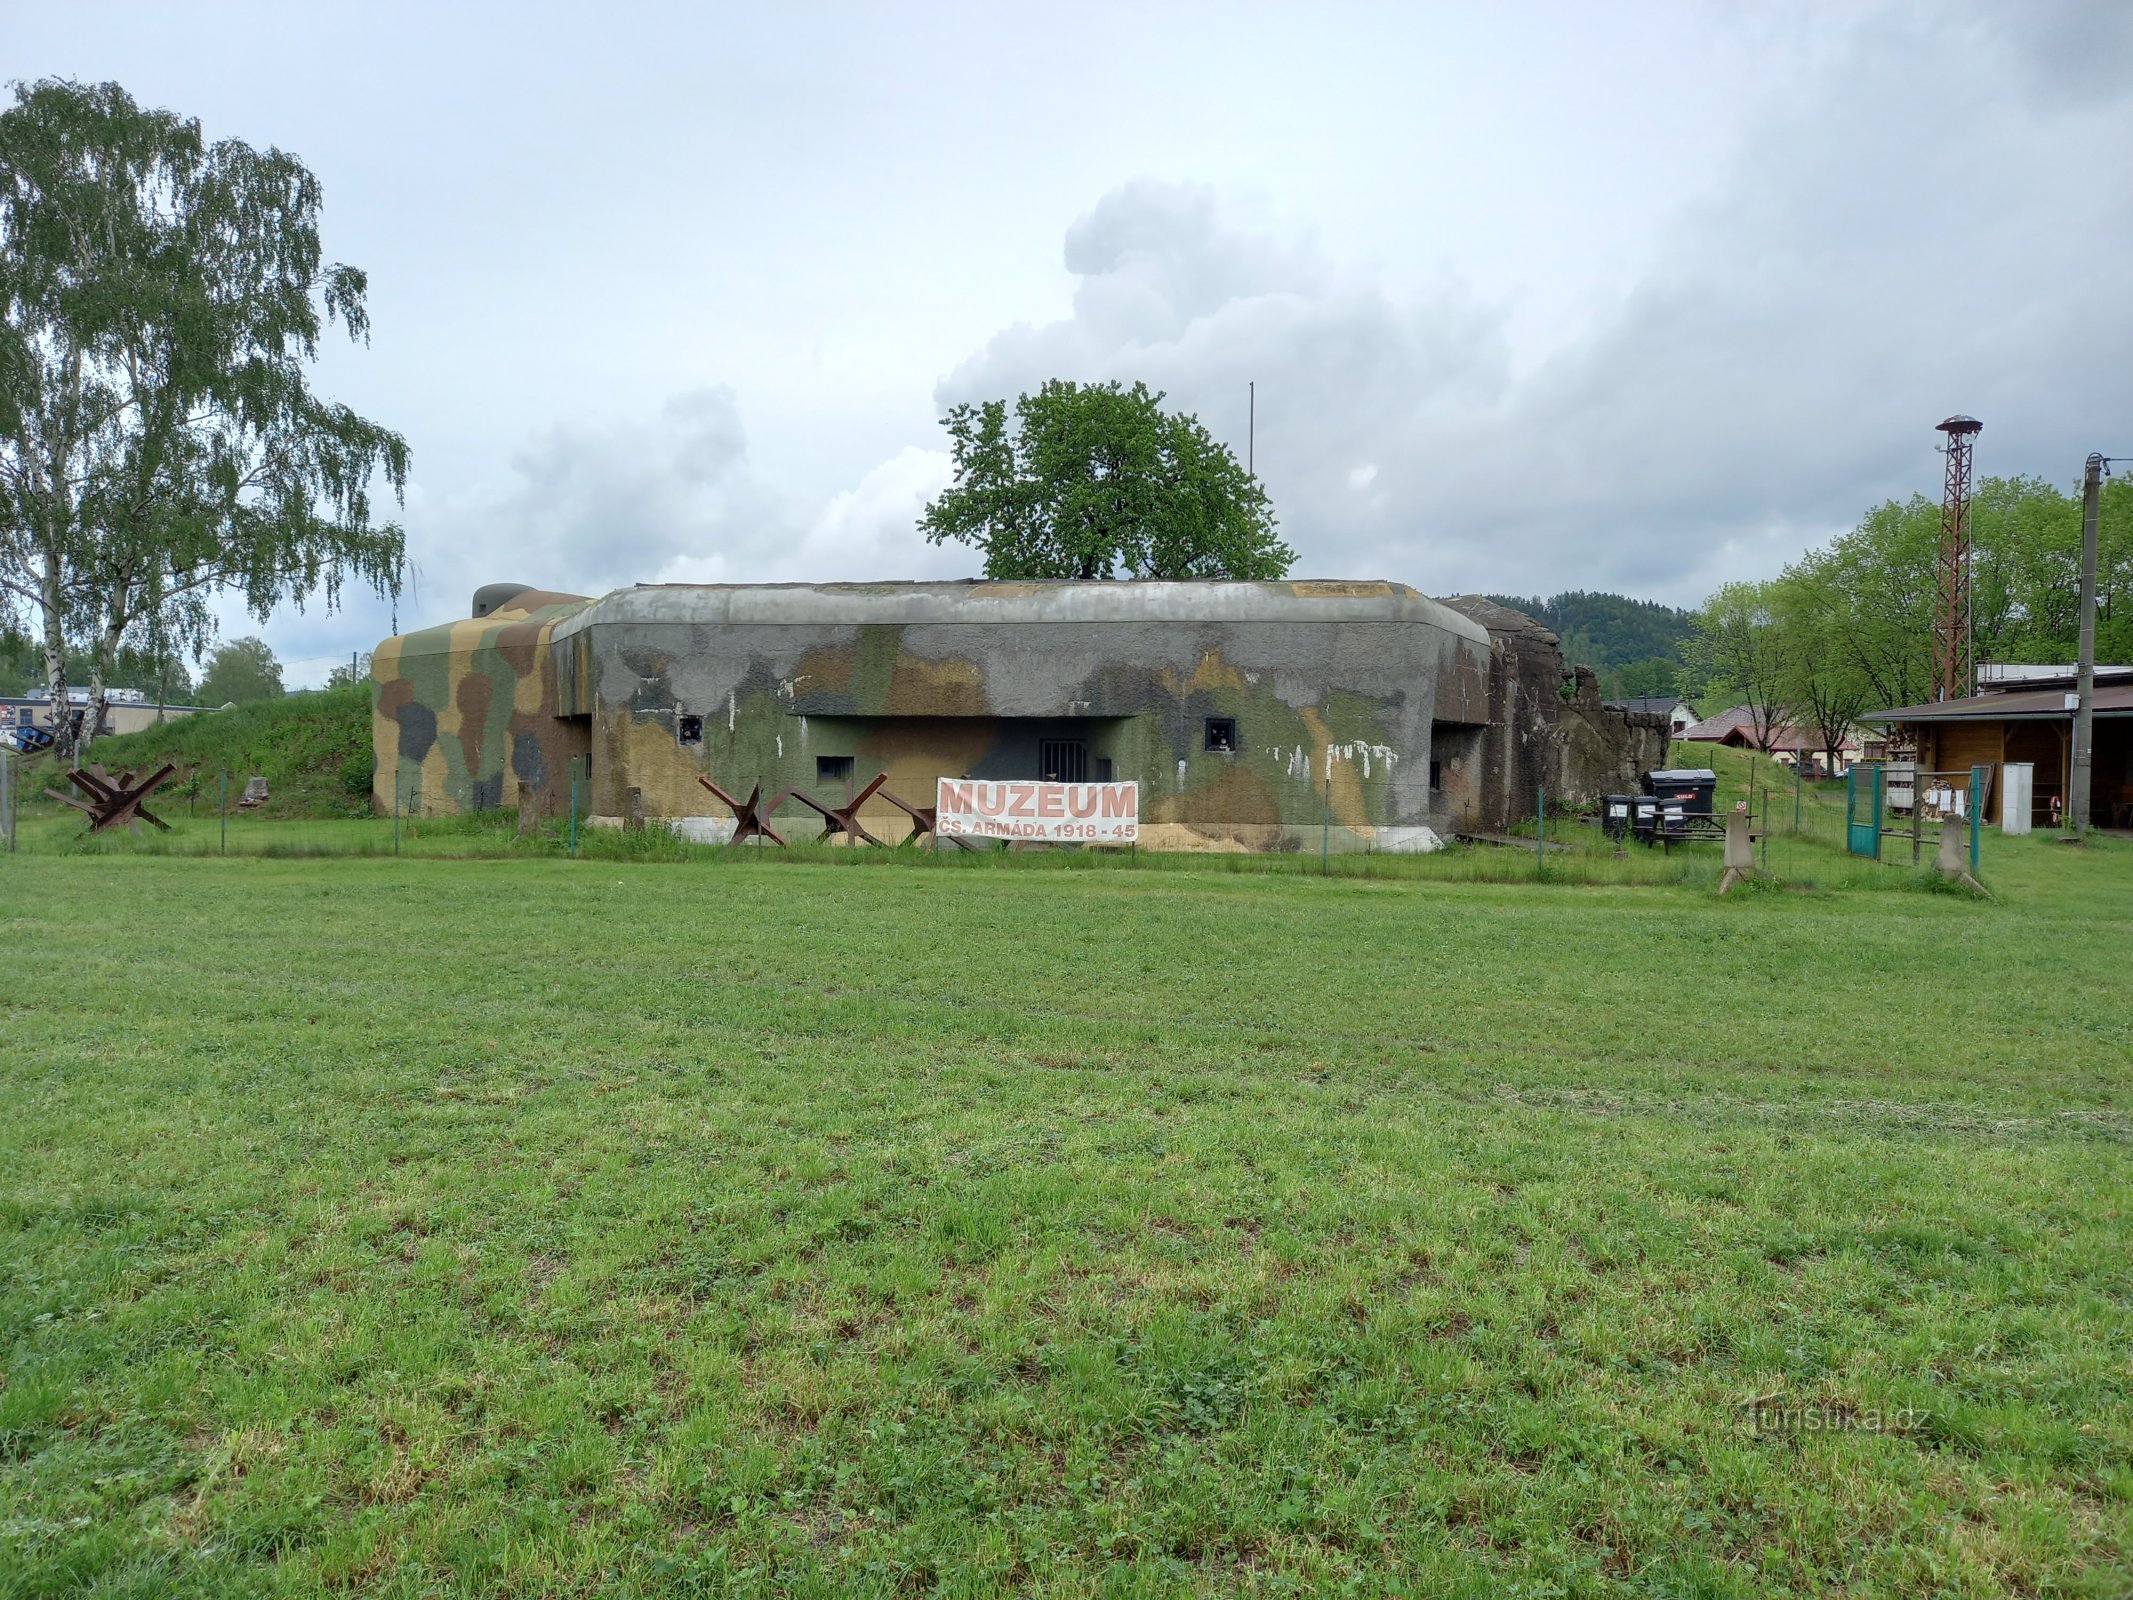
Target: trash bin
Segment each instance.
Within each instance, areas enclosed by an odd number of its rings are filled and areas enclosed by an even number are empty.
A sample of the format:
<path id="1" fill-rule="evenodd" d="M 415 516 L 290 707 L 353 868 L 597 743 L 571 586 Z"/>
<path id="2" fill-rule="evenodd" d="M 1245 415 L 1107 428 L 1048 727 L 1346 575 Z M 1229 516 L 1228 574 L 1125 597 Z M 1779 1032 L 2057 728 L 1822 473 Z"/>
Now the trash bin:
<path id="1" fill-rule="evenodd" d="M 1625 794 L 1611 794 L 1603 796 L 1601 818 L 1604 835 L 1619 840 L 1626 836 L 1630 830 L 1632 797 Z"/>
<path id="2" fill-rule="evenodd" d="M 1652 841 L 1657 830 L 1659 801 L 1654 797 L 1649 795 L 1631 796 L 1631 810 L 1632 830 L 1636 837 L 1648 843 Z"/>
<path id="3" fill-rule="evenodd" d="M 1713 816 L 1717 777 L 1713 769 L 1656 769 L 1644 774 L 1645 793 L 1659 801 L 1662 812 L 1680 816 Z"/>

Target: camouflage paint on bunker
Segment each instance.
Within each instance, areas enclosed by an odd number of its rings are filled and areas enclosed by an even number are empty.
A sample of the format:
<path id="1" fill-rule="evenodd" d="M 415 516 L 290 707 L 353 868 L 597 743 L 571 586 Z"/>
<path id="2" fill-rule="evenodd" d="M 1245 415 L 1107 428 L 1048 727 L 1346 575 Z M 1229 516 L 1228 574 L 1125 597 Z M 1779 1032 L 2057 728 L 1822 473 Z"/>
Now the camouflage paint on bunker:
<path id="1" fill-rule="evenodd" d="M 590 604 L 586 598 L 522 588 L 485 615 L 388 638 L 373 652 L 374 805 L 385 811 L 396 803 L 412 812 L 454 813 L 521 804 L 524 784 L 528 802 L 554 811 L 567 802 L 569 763 L 585 754 L 584 727 L 560 718 L 548 643 L 555 623 Z"/>
<path id="2" fill-rule="evenodd" d="M 389 760 L 420 783 L 425 804 L 457 809 L 520 802 L 557 813 L 568 801 L 571 758 L 582 758 L 582 807 L 596 823 L 666 818 L 699 838 L 730 833 L 730 816 L 696 780 L 704 774 L 733 792 L 802 790 L 838 804 L 881 771 L 891 792 L 924 806 L 941 776 L 1137 779 L 1142 786 L 1143 841 L 1159 849 L 1283 849 L 1316 844 L 1327 821 L 1338 848 L 1429 849 L 1446 830 L 1508 822 L 1517 798 L 1485 774 L 1491 711 L 1531 697 L 1502 694 L 1503 649 L 1488 627 L 1402 585 L 1387 583 L 960 583 L 634 587 L 589 603 L 551 595 L 518 595 L 487 616 L 387 642 L 378 652 L 381 798 Z M 871 831 L 893 840 L 909 830 L 903 812 L 877 797 L 860 814 Z M 812 814 L 788 800 L 778 815 L 803 830 Z"/>

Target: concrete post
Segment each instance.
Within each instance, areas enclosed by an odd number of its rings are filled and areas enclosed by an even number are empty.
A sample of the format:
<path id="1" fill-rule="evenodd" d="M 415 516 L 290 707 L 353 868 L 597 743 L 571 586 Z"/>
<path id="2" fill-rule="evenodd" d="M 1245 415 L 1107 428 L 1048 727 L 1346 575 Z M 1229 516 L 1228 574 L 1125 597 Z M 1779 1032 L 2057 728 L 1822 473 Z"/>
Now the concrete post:
<path id="1" fill-rule="evenodd" d="M 1724 857 L 1724 867 L 1718 888 L 1719 894 L 1725 894 L 1736 884 L 1752 876 L 1755 866 L 1754 849 L 1751 833 L 1749 804 L 1744 800 L 1738 802 L 1726 819 Z"/>
<path id="2" fill-rule="evenodd" d="M 2089 823 L 2092 765 L 2096 589 L 2099 506 L 2103 456 L 2092 453 L 2085 463 L 2077 648 L 2077 684 L 2074 735 L 2075 745 L 2069 786 L 2068 821 L 2075 841 L 2085 841 Z"/>
<path id="3" fill-rule="evenodd" d="M 1969 863 L 1968 826 L 1956 826 L 1950 821 L 1943 821 L 1935 865 L 1940 874 L 1951 881 L 1963 884 L 1982 893 L 1986 892 L 1980 882 L 1971 872 Z"/>

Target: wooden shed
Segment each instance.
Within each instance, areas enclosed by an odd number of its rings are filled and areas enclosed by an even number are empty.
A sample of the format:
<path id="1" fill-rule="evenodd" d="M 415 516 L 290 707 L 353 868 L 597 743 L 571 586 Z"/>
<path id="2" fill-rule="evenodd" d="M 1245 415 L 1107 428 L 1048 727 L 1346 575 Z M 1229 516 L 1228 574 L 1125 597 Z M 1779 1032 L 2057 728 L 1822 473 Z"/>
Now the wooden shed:
<path id="1" fill-rule="evenodd" d="M 2032 826 L 2050 826 L 2070 787 L 2075 709 L 2071 682 L 2049 684 L 1874 712 L 1863 720 L 1890 728 L 1893 745 L 1914 749 L 1922 771 L 1958 771 L 1982 764 L 1995 768 L 1985 820 L 2000 825 L 2001 766 L 2026 762 L 2034 768 Z M 2091 827 L 2133 828 L 2133 680 L 2114 679 L 2098 682 L 2094 692 L 2095 747 L 2091 759 Z"/>

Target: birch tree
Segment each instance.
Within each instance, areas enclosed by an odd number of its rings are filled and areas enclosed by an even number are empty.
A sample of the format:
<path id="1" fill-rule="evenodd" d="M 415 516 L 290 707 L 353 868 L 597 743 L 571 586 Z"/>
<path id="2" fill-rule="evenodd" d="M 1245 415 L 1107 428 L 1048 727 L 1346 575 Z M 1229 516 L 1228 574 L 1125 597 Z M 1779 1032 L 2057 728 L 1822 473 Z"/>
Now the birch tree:
<path id="1" fill-rule="evenodd" d="M 90 703 L 81 725 L 91 738 L 121 645 L 199 651 L 212 632 L 211 600 L 233 593 L 262 621 L 279 604 L 318 598 L 331 610 L 350 580 L 396 596 L 405 563 L 400 525 L 373 519 L 372 484 L 381 478 L 397 503 L 404 492 L 409 452 L 401 436 L 311 392 L 307 373 L 329 328 L 367 341 L 366 278 L 357 268 L 325 262 L 319 241 L 320 183 L 293 154 L 204 138 L 198 122 L 138 105 L 120 86 L 48 80 L 17 86 L 15 104 L 0 115 L 0 593 L 1 621 L 28 625 L 39 643 L 61 737 L 67 737 L 67 644 L 89 645 Z"/>

